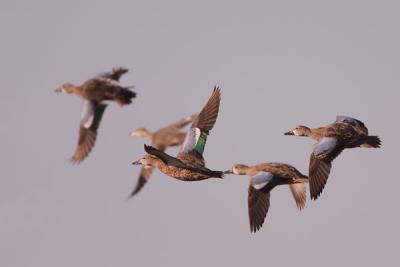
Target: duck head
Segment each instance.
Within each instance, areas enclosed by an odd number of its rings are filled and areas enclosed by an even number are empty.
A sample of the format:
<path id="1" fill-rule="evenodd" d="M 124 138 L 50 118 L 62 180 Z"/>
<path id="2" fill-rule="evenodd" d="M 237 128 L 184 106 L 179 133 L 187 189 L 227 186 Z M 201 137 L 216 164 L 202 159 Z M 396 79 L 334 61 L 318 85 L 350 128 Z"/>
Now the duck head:
<path id="1" fill-rule="evenodd" d="M 235 164 L 232 168 L 224 172 L 224 174 L 231 174 L 242 175 L 246 175 L 249 168 L 247 165 L 241 164 Z"/>
<path id="2" fill-rule="evenodd" d="M 148 154 L 147 154 L 138 160 L 134 162 L 132 162 L 132 165 L 141 165 L 146 167 L 150 167 L 155 166 L 155 165 L 159 160 L 159 159 L 155 157 Z"/>
<path id="3" fill-rule="evenodd" d="M 285 133 L 284 135 L 302 136 L 309 136 L 311 133 L 311 129 L 305 126 L 301 125 L 297 126 L 293 129 L 290 131 Z"/>
<path id="4" fill-rule="evenodd" d="M 74 92 L 75 88 L 76 87 L 72 84 L 70 83 L 66 83 L 64 84 L 59 88 L 54 91 L 57 93 L 65 93 L 70 94 Z"/>
<path id="5" fill-rule="evenodd" d="M 130 136 L 140 137 L 147 138 L 151 137 L 151 132 L 149 131 L 145 128 L 139 128 L 135 130 L 130 133 Z"/>

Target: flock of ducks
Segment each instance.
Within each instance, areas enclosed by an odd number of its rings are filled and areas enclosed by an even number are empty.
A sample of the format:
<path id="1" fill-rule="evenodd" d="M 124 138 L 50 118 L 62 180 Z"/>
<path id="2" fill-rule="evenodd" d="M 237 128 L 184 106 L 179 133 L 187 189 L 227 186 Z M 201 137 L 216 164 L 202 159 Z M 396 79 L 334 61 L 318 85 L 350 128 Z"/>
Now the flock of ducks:
<path id="1" fill-rule="evenodd" d="M 309 171 L 308 176 L 303 174 L 291 165 L 280 163 L 263 163 L 252 166 L 237 164 L 225 172 L 212 170 L 206 167 L 203 155 L 207 139 L 217 119 L 221 100 L 221 91 L 218 87 L 214 87 L 212 94 L 207 102 L 198 115 L 190 116 L 153 132 L 141 127 L 135 130 L 130 135 L 149 139 L 152 145 L 144 145 L 145 155 L 131 164 L 143 166 L 136 185 L 130 196 L 136 195 L 143 187 L 150 178 L 152 172 L 155 167 L 166 175 L 182 181 L 198 181 L 213 178 L 223 178 L 224 174 L 246 175 L 250 177 L 248 192 L 248 209 L 251 232 L 257 232 L 263 225 L 270 206 L 270 193 L 277 185 L 288 185 L 299 210 L 304 209 L 306 201 L 306 188 L 305 183 L 309 183 L 311 199 L 316 200 L 321 194 L 327 182 L 332 166 L 332 162 L 344 149 L 360 147 L 378 148 L 382 145 L 379 136 L 370 136 L 364 123 L 356 119 L 345 116 L 338 116 L 332 124 L 323 127 L 312 129 L 305 126 L 298 126 L 284 134 L 287 135 L 311 137 L 317 141 L 310 156 Z M 130 104 L 137 94 L 131 90 L 132 86 L 125 87 L 118 84 L 121 76 L 129 71 L 125 68 L 115 68 L 110 72 L 106 72 L 86 81 L 80 86 L 75 86 L 69 83 L 63 84 L 56 92 L 75 94 L 83 99 L 83 109 L 81 117 L 78 143 L 71 159 L 72 163 L 79 163 L 85 159 L 94 147 L 100 122 L 107 105 L 104 101 L 115 101 L 121 106 Z M 174 157 L 165 152 L 167 147 L 181 146 L 180 152 Z M 190 124 L 190 129 L 186 132 L 181 130 Z"/>

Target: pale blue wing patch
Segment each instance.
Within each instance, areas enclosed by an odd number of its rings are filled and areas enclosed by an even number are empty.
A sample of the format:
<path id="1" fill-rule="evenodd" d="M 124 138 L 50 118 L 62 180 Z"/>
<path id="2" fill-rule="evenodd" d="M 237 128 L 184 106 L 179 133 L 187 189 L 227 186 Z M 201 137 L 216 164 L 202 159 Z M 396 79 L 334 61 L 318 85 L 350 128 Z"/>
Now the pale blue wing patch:
<path id="1" fill-rule="evenodd" d="M 96 74 L 96 78 L 104 79 L 108 81 L 107 82 L 114 84 L 118 84 L 117 81 L 115 81 L 112 77 L 113 74 L 115 74 L 111 71 L 107 71 L 109 72 L 102 72 L 97 75 Z"/>
<path id="2" fill-rule="evenodd" d="M 113 72 L 109 71 L 105 72 L 102 72 L 97 74 L 96 77 L 101 78 L 110 79 L 113 74 Z"/>
<path id="3" fill-rule="evenodd" d="M 357 119 L 350 117 L 346 116 L 342 116 L 340 115 L 336 117 L 336 122 L 341 122 L 348 123 L 354 126 L 356 126 L 365 127 L 364 123 Z"/>
<path id="4" fill-rule="evenodd" d="M 336 138 L 332 137 L 324 137 L 316 144 L 314 146 L 313 154 L 318 157 L 327 155 L 329 154 L 337 147 L 338 141 Z"/>
<path id="5" fill-rule="evenodd" d="M 260 172 L 255 175 L 251 177 L 250 182 L 253 187 L 258 190 L 262 189 L 265 186 L 274 178 L 274 175 L 272 173 L 268 172 Z"/>
<path id="6" fill-rule="evenodd" d="M 94 121 L 95 111 L 95 106 L 91 101 L 85 100 L 83 102 L 83 109 L 81 115 L 81 119 L 80 123 L 83 127 L 88 129 L 89 128 L 91 127 Z"/>
<path id="7" fill-rule="evenodd" d="M 198 141 L 201 134 L 201 130 L 200 129 L 191 127 L 188 131 L 184 142 L 182 146 L 181 152 L 187 153 L 195 149 Z"/>
<path id="8" fill-rule="evenodd" d="M 368 130 L 363 122 L 357 119 L 351 117 L 339 115 L 339 116 L 336 117 L 336 122 L 341 122 L 349 124 L 353 126 L 361 129 L 365 131 L 365 134 L 368 134 Z"/>
<path id="9" fill-rule="evenodd" d="M 337 117 L 336 115 L 336 122 L 343 122 L 354 123 L 358 122 L 358 120 L 354 118 L 347 116 L 342 115 L 338 115 Z"/>

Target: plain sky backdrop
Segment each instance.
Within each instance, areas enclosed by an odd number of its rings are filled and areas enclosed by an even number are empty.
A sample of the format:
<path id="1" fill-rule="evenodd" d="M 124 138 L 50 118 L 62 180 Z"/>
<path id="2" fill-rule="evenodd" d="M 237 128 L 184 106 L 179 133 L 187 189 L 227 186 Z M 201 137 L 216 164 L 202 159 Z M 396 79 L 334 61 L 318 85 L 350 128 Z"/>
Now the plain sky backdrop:
<path id="1" fill-rule="evenodd" d="M 81 266 L 111 267 L 140 266 L 230 266 L 399 266 L 400 219 L 399 198 L 399 174 L 400 26 L 400 2 L 359 0 L 333 1 L 56 1 L 32 1 L 2 0 L 0 4 L 0 80 L 0 162 L 0 267 L 58 267 Z M 236 163 L 287 162 L 307 174 L 309 154 L 313 143 L 311 139 L 284 136 L 283 133 L 300 124 L 316 127 L 329 124 L 339 114 L 351 115 L 365 122 L 371 133 L 383 139 L 383 149 L 348 149 L 336 160 L 326 188 L 318 201 L 308 201 L 305 211 L 298 211 L 287 187 L 283 186 L 272 192 L 270 212 L 262 230 L 256 234 L 250 234 L 247 213 L 247 176 L 235 176 L 192 183 L 177 181 L 156 171 L 148 185 L 136 198 L 127 201 L 140 169 L 130 164 L 142 155 L 145 140 L 127 136 L 132 129 L 144 126 L 153 130 L 201 110 L 216 83 L 222 87 L 222 102 L 218 120 L 208 140 L 205 157 L 210 168 L 226 170 Z M 109 70 L 115 66 L 125 66 L 132 70 L 120 80 L 123 85 L 135 85 L 138 96 L 132 105 L 121 108 L 114 104 L 106 110 L 93 153 L 80 165 L 76 166 L 67 163 L 76 146 L 82 101 L 75 96 L 55 94 L 54 90 L 65 82 L 81 83 L 100 72 Z"/>

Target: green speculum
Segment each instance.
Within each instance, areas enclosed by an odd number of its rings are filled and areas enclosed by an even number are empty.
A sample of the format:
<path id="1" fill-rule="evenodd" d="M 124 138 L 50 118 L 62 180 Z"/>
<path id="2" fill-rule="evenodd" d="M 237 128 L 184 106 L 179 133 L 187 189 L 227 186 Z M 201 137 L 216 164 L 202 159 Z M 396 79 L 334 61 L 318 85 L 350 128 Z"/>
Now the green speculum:
<path id="1" fill-rule="evenodd" d="M 195 149 L 198 153 L 203 154 L 204 151 L 207 138 L 207 135 L 203 133 L 201 133 L 196 145 Z"/>

